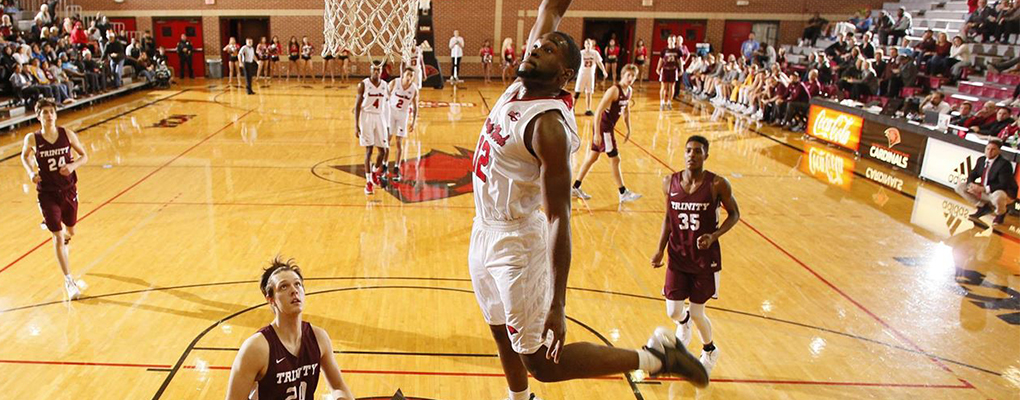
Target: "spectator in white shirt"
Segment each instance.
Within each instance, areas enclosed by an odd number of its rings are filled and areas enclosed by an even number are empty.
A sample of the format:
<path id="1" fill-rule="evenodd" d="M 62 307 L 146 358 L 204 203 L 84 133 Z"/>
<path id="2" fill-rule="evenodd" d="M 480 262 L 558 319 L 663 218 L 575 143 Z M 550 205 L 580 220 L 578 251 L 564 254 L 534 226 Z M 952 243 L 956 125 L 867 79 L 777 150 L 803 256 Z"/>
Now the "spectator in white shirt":
<path id="1" fill-rule="evenodd" d="M 451 79 L 455 81 L 459 80 L 459 75 L 460 63 L 463 56 L 464 40 L 459 34 L 459 30 L 454 30 L 453 35 L 449 42 L 449 46 L 451 53 L 452 64 Z"/>
<path id="2" fill-rule="evenodd" d="M 252 80 L 258 68 L 256 63 L 255 50 L 253 44 L 253 39 L 247 37 L 245 46 L 241 47 L 238 53 L 238 60 L 241 65 L 245 75 L 247 91 L 249 95 L 255 94 L 252 89 Z"/>
<path id="3" fill-rule="evenodd" d="M 923 100 L 921 107 L 922 112 L 932 111 L 936 111 L 940 114 L 948 114 L 952 112 L 952 106 L 944 101 L 944 94 L 940 92 L 934 92 Z"/>

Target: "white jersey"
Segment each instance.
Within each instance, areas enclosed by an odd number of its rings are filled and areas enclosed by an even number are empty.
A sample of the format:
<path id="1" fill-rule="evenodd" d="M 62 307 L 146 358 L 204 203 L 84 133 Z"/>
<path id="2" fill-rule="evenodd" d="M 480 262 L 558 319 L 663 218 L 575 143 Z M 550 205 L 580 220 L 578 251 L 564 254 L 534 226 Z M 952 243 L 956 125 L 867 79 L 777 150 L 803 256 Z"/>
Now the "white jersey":
<path id="1" fill-rule="evenodd" d="M 388 89 L 387 82 L 380 79 L 378 85 L 373 84 L 370 78 L 366 78 L 362 81 L 364 89 L 362 104 L 362 113 L 378 114 L 382 114 L 384 109 L 383 106 L 388 100 Z"/>
<path id="2" fill-rule="evenodd" d="M 598 52 L 593 49 L 589 50 L 585 49 L 586 50 L 581 50 L 582 61 L 578 75 L 582 75 L 587 74 L 594 75 L 597 67 L 598 62 L 602 62 L 602 56 Z"/>
<path id="3" fill-rule="evenodd" d="M 398 115 L 406 116 L 410 111 L 413 104 L 411 104 L 416 95 L 417 95 L 418 89 L 413 81 L 406 90 L 403 86 L 402 80 L 397 79 L 393 89 L 389 95 L 389 102 L 390 110 L 392 115 Z"/>
<path id="4" fill-rule="evenodd" d="M 580 144 L 573 109 L 573 97 L 565 92 L 555 98 L 519 99 L 525 86 L 519 81 L 510 85 L 493 107 L 481 131 L 479 140 L 474 156 L 473 186 L 476 218 L 488 222 L 507 222 L 523 220 L 535 214 L 541 206 L 540 164 L 537 158 L 526 148 L 524 140 L 526 127 L 533 118 L 547 111 L 554 110 L 559 111 L 564 121 L 563 125 L 569 140 L 571 153 L 576 152 Z"/>
<path id="5" fill-rule="evenodd" d="M 415 85 L 420 89 L 422 85 L 423 75 L 423 56 L 419 51 L 418 53 L 412 54 L 404 61 L 405 65 L 411 67 L 414 71 L 414 79 Z"/>

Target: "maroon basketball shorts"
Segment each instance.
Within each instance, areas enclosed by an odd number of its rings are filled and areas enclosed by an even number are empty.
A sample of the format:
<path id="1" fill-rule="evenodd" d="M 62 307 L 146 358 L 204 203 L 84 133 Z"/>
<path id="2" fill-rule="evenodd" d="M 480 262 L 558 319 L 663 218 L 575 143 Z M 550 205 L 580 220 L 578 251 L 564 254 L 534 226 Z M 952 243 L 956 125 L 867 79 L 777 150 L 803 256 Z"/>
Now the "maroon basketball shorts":
<path id="1" fill-rule="evenodd" d="M 677 301 L 688 299 L 693 303 L 702 304 L 706 303 L 710 299 L 718 299 L 718 294 L 719 272 L 688 273 L 671 268 L 667 268 L 663 294 L 668 300 Z"/>
<path id="2" fill-rule="evenodd" d="M 615 157 L 618 153 L 614 130 L 609 130 L 611 131 L 601 133 L 601 144 L 596 145 L 593 140 L 591 150 L 598 152 L 605 153 L 611 157 Z"/>
<path id="3" fill-rule="evenodd" d="M 62 230 L 62 225 L 72 227 L 76 224 L 77 219 L 78 203 L 76 188 L 73 187 L 59 191 L 42 191 L 38 192 L 38 196 L 39 206 L 45 221 L 48 230 L 52 232 L 58 232 Z"/>
<path id="4" fill-rule="evenodd" d="M 677 81 L 677 70 L 673 69 L 672 70 L 668 69 L 664 69 L 662 74 L 660 76 L 660 82 L 673 83 Z"/>

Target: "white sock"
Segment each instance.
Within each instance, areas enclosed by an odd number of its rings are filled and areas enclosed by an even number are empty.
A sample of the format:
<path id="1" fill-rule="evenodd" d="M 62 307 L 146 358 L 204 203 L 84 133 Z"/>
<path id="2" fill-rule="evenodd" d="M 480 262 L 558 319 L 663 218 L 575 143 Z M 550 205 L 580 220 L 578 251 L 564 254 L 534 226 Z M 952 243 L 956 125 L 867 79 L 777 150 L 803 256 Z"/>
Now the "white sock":
<path id="1" fill-rule="evenodd" d="M 641 348 L 640 350 L 637 350 L 639 358 L 639 369 L 649 374 L 657 373 L 663 366 L 661 360 L 650 352 Z"/>
<path id="2" fill-rule="evenodd" d="M 509 396 L 509 400 L 529 400 L 531 396 L 530 388 L 526 388 L 526 389 L 520 392 L 515 392 L 509 389 L 508 388 Z"/>
<path id="3" fill-rule="evenodd" d="M 65 275 L 65 281 L 69 282 L 73 282 L 73 280 L 74 280 L 72 276 L 68 274 L 69 275 Z"/>
<path id="4" fill-rule="evenodd" d="M 365 174 L 366 180 L 368 183 L 372 182 L 371 173 L 367 173 Z"/>

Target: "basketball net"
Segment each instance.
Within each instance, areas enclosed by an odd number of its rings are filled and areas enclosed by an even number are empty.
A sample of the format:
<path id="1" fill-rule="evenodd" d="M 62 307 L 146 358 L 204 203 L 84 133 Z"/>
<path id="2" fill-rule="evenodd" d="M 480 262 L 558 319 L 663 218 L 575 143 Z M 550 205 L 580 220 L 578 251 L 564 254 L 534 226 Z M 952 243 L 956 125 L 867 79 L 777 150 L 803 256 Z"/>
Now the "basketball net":
<path id="1" fill-rule="evenodd" d="M 415 38 L 418 16 L 419 0 L 325 0 L 324 25 L 324 55 L 338 56 L 344 48 L 357 56 L 386 56 L 395 55 L 403 59 L 410 56 L 412 48 L 415 44 Z"/>

